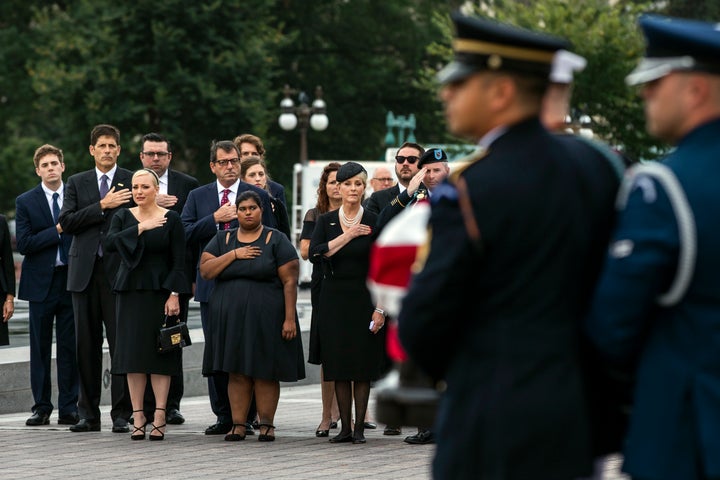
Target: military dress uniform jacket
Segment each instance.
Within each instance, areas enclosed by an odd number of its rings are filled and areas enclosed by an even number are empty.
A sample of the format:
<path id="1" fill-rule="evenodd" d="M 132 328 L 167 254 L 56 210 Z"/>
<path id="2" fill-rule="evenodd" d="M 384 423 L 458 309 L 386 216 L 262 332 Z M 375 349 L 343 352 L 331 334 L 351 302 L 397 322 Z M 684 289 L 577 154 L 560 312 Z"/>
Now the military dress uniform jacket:
<path id="1" fill-rule="evenodd" d="M 413 278 L 399 315 L 400 340 L 410 356 L 426 372 L 448 383 L 437 417 L 437 454 L 433 465 L 434 478 L 532 479 L 568 479 L 590 474 L 592 453 L 579 350 L 581 325 L 598 269 L 586 266 L 601 263 L 609 230 L 607 223 L 596 219 L 613 215 L 617 176 L 604 187 L 597 186 L 596 166 L 608 163 L 598 152 L 582 142 L 566 142 L 546 130 L 535 117 L 507 128 L 480 158 L 433 190 L 430 249 L 423 269 Z M 471 207 L 468 225 L 464 222 L 460 202 L 467 198 Z M 465 181 L 468 195 L 463 198 L 452 185 Z M 604 194 L 605 201 L 597 201 L 597 193 Z"/>
<path id="2" fill-rule="evenodd" d="M 720 189 L 717 182 L 720 175 L 720 120 L 716 120 L 691 131 L 663 163 L 672 170 L 682 186 L 695 218 L 697 237 L 697 248 L 694 275 L 684 296 L 679 303 L 668 307 L 658 306 L 656 298 L 667 290 L 675 275 L 678 259 L 679 242 L 677 221 L 665 190 L 651 178 L 638 177 L 619 221 L 588 320 L 589 332 L 601 351 L 617 362 L 638 361 L 633 409 L 624 454 L 624 470 L 637 478 L 650 479 L 720 478 Z"/>

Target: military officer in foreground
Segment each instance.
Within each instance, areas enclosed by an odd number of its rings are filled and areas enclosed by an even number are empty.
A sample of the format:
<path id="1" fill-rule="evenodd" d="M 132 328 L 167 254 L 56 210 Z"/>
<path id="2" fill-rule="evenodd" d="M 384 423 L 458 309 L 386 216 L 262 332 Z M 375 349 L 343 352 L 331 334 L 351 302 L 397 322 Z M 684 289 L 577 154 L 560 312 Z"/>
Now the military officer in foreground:
<path id="1" fill-rule="evenodd" d="M 600 350 L 618 364 L 637 363 L 636 386 L 628 436 L 625 443 L 623 470 L 639 480 L 720 479 L 720 222 L 720 140 L 720 31 L 717 24 L 647 15 L 639 20 L 647 45 L 645 57 L 626 80 L 629 85 L 639 85 L 644 100 L 647 132 L 677 147 L 659 165 L 641 166 L 628 186 L 627 203 L 620 216 L 588 322 L 589 332 Z"/>
<path id="2" fill-rule="evenodd" d="M 606 204 L 598 204 L 590 193 L 595 180 L 587 166 L 607 162 L 597 150 L 581 142 L 564 142 L 544 128 L 538 116 L 555 52 L 570 47 L 565 40 L 492 21 L 455 14 L 454 61 L 438 74 L 450 132 L 476 141 L 482 151 L 435 189 L 431 198 L 430 243 L 425 265 L 413 279 L 399 316 L 400 338 L 411 358 L 433 378 L 443 378 L 447 385 L 436 421 L 437 447 L 432 474 L 439 479 L 475 478 L 492 479 L 574 479 L 591 473 L 591 443 L 579 350 L 581 325 L 598 272 L 587 265 L 600 264 L 606 247 L 600 240 L 603 234 L 598 218 L 613 214 L 612 194 Z M 576 161 L 580 158 L 598 158 L 596 162 Z"/>

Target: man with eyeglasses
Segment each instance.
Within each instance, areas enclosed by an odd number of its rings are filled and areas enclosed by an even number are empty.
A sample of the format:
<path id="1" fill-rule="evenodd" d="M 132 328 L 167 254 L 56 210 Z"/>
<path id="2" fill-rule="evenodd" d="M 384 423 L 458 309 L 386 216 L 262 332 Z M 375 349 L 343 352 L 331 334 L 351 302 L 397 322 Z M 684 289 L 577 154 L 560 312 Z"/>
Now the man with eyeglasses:
<path id="1" fill-rule="evenodd" d="M 144 168 L 152 169 L 159 177 L 160 193 L 156 196 L 158 205 L 175 211 L 181 214 L 190 191 L 200 186 L 198 180 L 194 177 L 170 168 L 172 153 L 169 141 L 163 136 L 157 133 L 151 132 L 142 137 L 140 159 Z M 178 360 L 180 364 L 179 374 L 171 376 L 171 382 L 168 394 L 166 420 L 167 424 L 181 424 L 186 421 L 180 411 L 180 402 L 184 393 L 184 382 L 182 370 L 182 350 Z M 195 250 L 188 247 L 186 253 L 186 264 L 185 271 L 189 280 L 194 279 L 197 259 Z M 146 386 L 144 408 L 147 418 L 152 418 L 151 414 L 155 409 L 155 398 L 152 391 L 152 386 L 149 381 Z M 183 321 L 187 321 L 189 302 L 193 294 L 180 294 L 181 316 Z"/>
<path id="2" fill-rule="evenodd" d="M 364 208 L 378 215 L 384 208 L 394 202 L 399 202 L 403 205 L 407 205 L 418 190 L 422 183 L 423 175 L 419 175 L 418 160 L 425 153 L 425 149 L 417 143 L 410 142 L 406 142 L 401 145 L 396 154 L 395 174 L 398 180 L 397 184 L 391 187 L 376 191 L 365 201 Z"/>
<path id="3" fill-rule="evenodd" d="M 263 204 L 263 224 L 276 229 L 277 223 L 273 214 L 270 196 L 266 191 L 239 179 L 240 165 L 240 151 L 232 141 L 224 140 L 211 143 L 209 167 L 216 177 L 215 181 L 190 191 L 181 215 L 185 229 L 187 243 L 193 250 L 197 258 L 211 239 L 217 234 L 218 230 L 230 230 L 238 227 L 235 199 L 239 193 L 249 190 L 255 191 L 261 197 Z M 220 372 L 208 377 L 208 389 L 212 411 L 217 417 L 216 423 L 205 430 L 205 434 L 210 435 L 228 434 L 232 427 L 232 416 L 227 392 L 228 378 L 227 373 Z M 208 324 L 208 303 L 215 281 L 202 279 L 196 266 L 196 277 L 195 300 L 201 303 L 201 321 L 205 337 L 209 339 Z"/>
<path id="4" fill-rule="evenodd" d="M 380 166 L 375 169 L 372 176 L 370 180 L 370 184 L 373 192 L 382 190 L 394 186 L 395 182 L 394 178 L 391 174 L 389 169 L 384 166 Z"/>

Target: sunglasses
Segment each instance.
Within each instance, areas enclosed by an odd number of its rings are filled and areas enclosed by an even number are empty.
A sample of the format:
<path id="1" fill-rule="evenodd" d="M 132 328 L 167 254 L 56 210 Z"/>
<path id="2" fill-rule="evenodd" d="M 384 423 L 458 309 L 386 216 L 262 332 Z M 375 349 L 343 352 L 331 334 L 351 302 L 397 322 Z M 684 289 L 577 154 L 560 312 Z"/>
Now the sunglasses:
<path id="1" fill-rule="evenodd" d="M 401 156 L 399 155 L 395 157 L 396 162 L 399 164 L 406 162 L 410 164 L 414 164 L 419 160 L 419 156 Z"/>

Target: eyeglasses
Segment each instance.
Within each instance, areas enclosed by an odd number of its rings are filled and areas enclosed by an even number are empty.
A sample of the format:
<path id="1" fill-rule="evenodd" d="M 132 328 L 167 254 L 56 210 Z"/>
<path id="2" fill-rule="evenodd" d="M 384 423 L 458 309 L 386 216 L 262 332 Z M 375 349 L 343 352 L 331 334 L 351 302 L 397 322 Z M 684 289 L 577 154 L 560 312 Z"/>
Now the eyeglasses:
<path id="1" fill-rule="evenodd" d="M 382 178 L 373 178 L 373 180 L 376 180 L 382 182 L 392 182 L 393 180 L 393 178 L 391 177 L 384 177 Z"/>
<path id="2" fill-rule="evenodd" d="M 162 159 L 168 156 L 170 152 L 152 152 L 146 151 L 141 153 L 143 154 L 143 155 L 151 158 L 155 156 L 156 156 L 160 159 Z"/>
<path id="3" fill-rule="evenodd" d="M 219 165 L 219 166 L 224 167 L 228 165 L 228 163 L 233 166 L 238 164 L 240 159 L 236 158 L 232 158 L 234 159 L 218 160 L 217 160 L 213 162 Z"/>
<path id="4" fill-rule="evenodd" d="M 419 156 L 401 156 L 399 155 L 395 157 L 397 163 L 400 164 L 406 162 L 410 164 L 414 164 L 419 160 Z"/>

